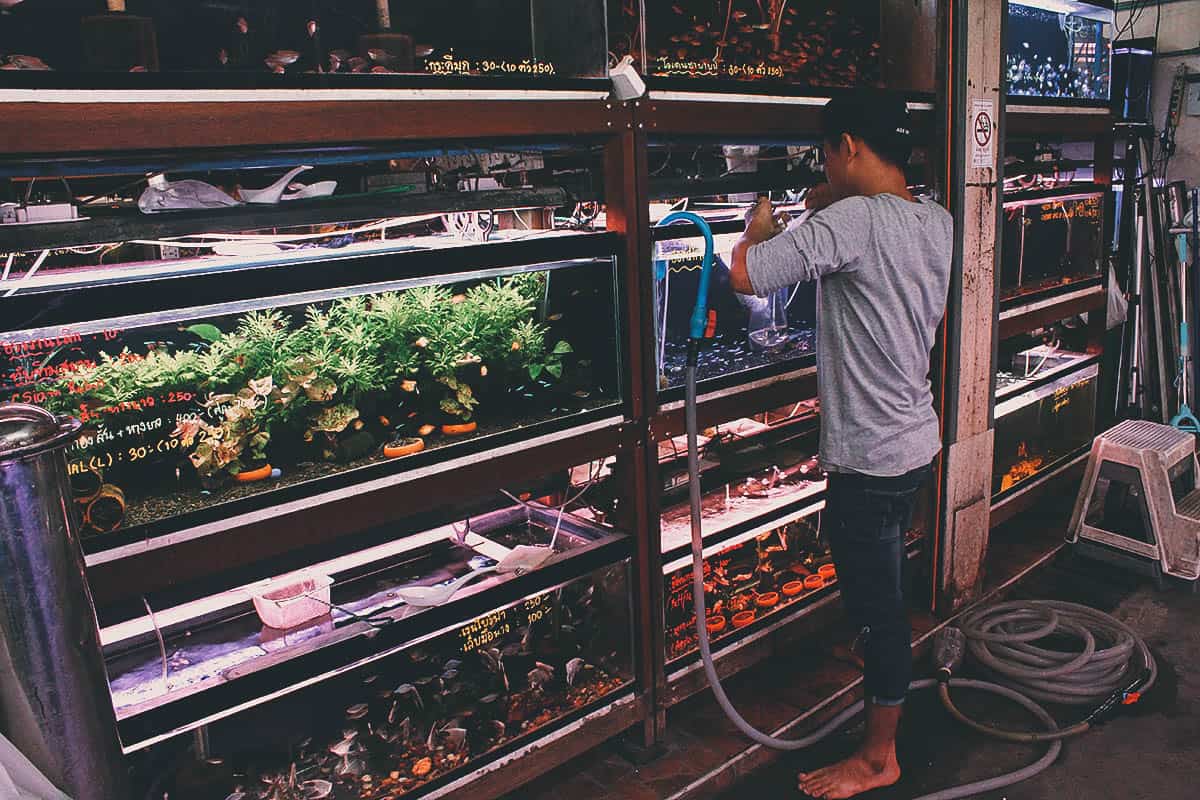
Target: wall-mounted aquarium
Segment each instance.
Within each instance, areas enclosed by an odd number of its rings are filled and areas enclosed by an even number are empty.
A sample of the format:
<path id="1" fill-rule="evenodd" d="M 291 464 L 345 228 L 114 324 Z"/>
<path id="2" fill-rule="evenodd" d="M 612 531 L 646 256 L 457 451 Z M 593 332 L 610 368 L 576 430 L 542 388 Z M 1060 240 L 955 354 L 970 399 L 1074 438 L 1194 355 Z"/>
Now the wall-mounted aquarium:
<path id="1" fill-rule="evenodd" d="M 610 4 L 610 40 L 615 53 L 634 55 L 651 81 L 651 87 L 787 92 L 819 91 L 836 87 L 874 86 L 921 92 L 934 91 L 938 48 L 938 0 L 868 0 L 799 2 L 748 0 L 713 2 L 702 0 L 644 0 L 640 2 Z"/>
<path id="2" fill-rule="evenodd" d="M 1053 98 L 1056 102 L 1077 101 L 1107 107 L 1110 91 L 1111 47 L 1114 31 L 1113 3 L 1100 0 L 1085 3 L 1074 0 L 1008 0 L 1006 26 L 1006 86 L 1008 95 L 1035 98 Z"/>
<path id="3" fill-rule="evenodd" d="M 714 335 L 701 343 L 697 379 L 702 382 L 746 380 L 746 372 L 804 367 L 815 359 L 816 284 L 804 283 L 786 287 L 765 298 L 735 293 L 730 284 L 731 252 L 744 227 L 744 215 L 754 204 L 756 191 L 709 194 L 725 179 L 749 187 L 791 182 L 802 186 L 811 180 L 799 148 L 779 148 L 779 156 L 763 154 L 758 146 L 724 146 L 715 151 L 723 154 L 712 179 L 688 185 L 688 179 L 672 178 L 667 180 L 680 193 L 694 187 L 695 195 L 652 205 L 652 224 L 674 209 L 685 209 L 706 219 L 714 232 L 714 263 L 708 291 L 709 319 L 715 319 Z M 680 238 L 672 238 L 671 226 L 655 229 L 653 261 L 655 297 L 654 318 L 655 360 L 660 391 L 678 390 L 683 385 L 689 321 L 696 300 L 705 241 L 693 225 L 679 225 Z M 709 167 L 697 160 L 699 151 L 683 153 L 673 146 L 664 153 L 663 172 L 677 162 L 678 169 L 701 171 Z M 800 192 L 788 190 L 772 192 L 777 213 L 803 214 Z"/>
<path id="4" fill-rule="evenodd" d="M 1065 194 L 1057 192 L 1048 197 L 1045 192 L 1026 199 L 1007 198 L 1003 205 L 1002 260 L 1000 282 L 1001 301 L 1008 301 L 1099 278 L 1104 248 L 1104 193 L 1100 191 L 1072 193 L 1068 186 Z"/>
<path id="5" fill-rule="evenodd" d="M 604 0 L 460 0 L 444 4 L 427 0 L 237 0 L 19 0 L 0 4 L 0 86 L 78 88 L 162 88 L 399 86 L 416 75 L 434 78 L 502 78 L 517 84 L 552 85 L 556 80 L 606 77 L 608 59 Z"/>
<path id="6" fill-rule="evenodd" d="M 281 797 L 398 799 L 424 793 L 612 700 L 632 683 L 629 563 L 622 560 L 445 623 L 419 637 L 407 639 L 299 689 L 207 725 L 208 760 L 198 761 L 177 738 L 134 754 L 135 777 L 141 791 L 157 790 L 179 798 L 237 797 L 270 800 Z M 266 629 L 249 644 L 258 649 L 282 645 L 286 634 L 266 637 Z M 375 642 L 386 641 L 390 631 L 380 629 Z"/>
<path id="7" fill-rule="evenodd" d="M 1084 359 L 1080 354 L 1054 352 L 1046 348 L 1018 355 L 1014 360 L 1012 374 L 998 382 L 995 416 L 995 439 L 992 493 L 997 495 L 1016 489 L 1037 476 L 1051 471 L 1085 450 L 1095 436 L 1099 367 L 1095 364 L 1062 374 L 1064 370 Z M 1046 369 L 1048 381 L 1033 381 L 1041 369 Z"/>
<path id="8" fill-rule="evenodd" d="M 140 283 L 118 282 L 5 297 L 0 302 L 0 387 L 4 399 L 28 401 L 84 420 L 84 433 L 67 453 L 70 475 L 92 547 L 205 519 L 271 503 L 383 475 L 496 444 L 504 439 L 609 414 L 620 398 L 614 243 L 605 235 L 546 241 L 549 250 L 529 242 L 342 257 L 334 250 L 310 261 Z"/>
<path id="9" fill-rule="evenodd" d="M 823 500 L 815 502 L 793 517 L 768 523 L 710 548 L 705 557 L 705 592 L 708 633 L 715 644 L 754 624 L 782 614 L 828 590 L 836 584 L 836 573 L 827 543 L 820 538 Z M 664 605 L 667 661 L 675 660 L 697 650 L 691 557 L 683 556 L 665 565 Z"/>

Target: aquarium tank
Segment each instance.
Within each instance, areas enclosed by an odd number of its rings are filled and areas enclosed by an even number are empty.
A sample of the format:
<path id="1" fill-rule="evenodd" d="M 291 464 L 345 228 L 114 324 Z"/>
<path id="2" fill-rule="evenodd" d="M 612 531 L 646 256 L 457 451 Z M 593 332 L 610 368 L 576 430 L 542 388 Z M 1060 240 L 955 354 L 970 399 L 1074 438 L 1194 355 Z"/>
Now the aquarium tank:
<path id="1" fill-rule="evenodd" d="M 1009 96 L 1048 98 L 1107 106 L 1109 99 L 1114 15 L 1113 4 L 1099 0 L 1089 3 L 1067 0 L 1010 0 L 1007 4 L 1006 37 L 1006 85 Z"/>
<path id="2" fill-rule="evenodd" d="M 143 792 L 154 789 L 181 798 L 235 797 L 264 800 L 286 797 L 394 799 L 424 794 L 610 701 L 632 685 L 629 564 L 623 560 L 452 621 L 326 675 L 280 696 L 259 699 L 205 726 L 209 760 L 197 761 L 186 753 L 187 736 L 133 753 L 135 781 Z M 257 649 L 280 647 L 285 635 L 247 631 L 246 645 Z M 174 652 L 178 662 L 204 651 L 198 643 Z M 147 673 L 146 681 L 161 682 L 161 675 Z"/>
<path id="3" fill-rule="evenodd" d="M 108 320 L 100 310 L 69 324 L 0 332 L 0 386 L 4 398 L 33 403 L 83 420 L 85 433 L 67 450 L 68 469 L 84 519 L 84 537 L 112 536 L 181 517 L 203 515 L 222 504 L 291 489 L 359 469 L 361 479 L 426 461 L 441 449 L 544 422 L 569 419 L 618 402 L 614 259 L 596 258 L 422 278 L 168 310 Z"/>
<path id="4" fill-rule="evenodd" d="M 1030 386 L 1030 371 L 1042 369 L 1037 365 L 1047 363 L 1046 357 L 1069 362 L 1073 355 L 1042 351 L 1031 354 L 1014 366 L 1023 374 L 999 379 L 995 412 L 995 441 L 992 494 L 1000 495 L 1017 488 L 1027 481 L 1060 466 L 1089 447 L 1095 434 L 1099 367 L 1094 364 Z"/>
<path id="5" fill-rule="evenodd" d="M 1100 277 L 1104 249 L 1103 228 L 1104 193 L 1099 191 L 1075 193 L 1068 187 L 1066 193 L 1048 197 L 1043 193 L 1028 199 L 1006 197 L 1003 206 L 1002 253 L 1000 284 L 1001 299 L 1006 301 Z"/>
<path id="6" fill-rule="evenodd" d="M 836 584 L 836 573 L 827 543 L 821 539 L 821 514 L 825 502 L 817 501 L 793 518 L 770 523 L 721 543 L 704 560 L 707 629 L 714 644 L 747 627 L 811 600 Z M 671 661 L 693 653 L 697 649 L 691 557 L 685 556 L 668 563 L 665 568 L 664 603 L 667 660 Z"/>
<path id="7" fill-rule="evenodd" d="M 608 62 L 604 0 L 459 0 L 448 3 L 426 0 L 241 0 L 232 3 L 209 0 L 19 0 L 0 4 L 0 85 L 72 88 L 130 87 L 171 88 L 373 86 L 404 85 L 403 77 L 458 78 L 502 78 L 515 83 L 545 85 L 561 79 L 606 78 Z"/>
<path id="8" fill-rule="evenodd" d="M 738 294 L 730 286 L 731 251 L 741 234 L 744 214 L 753 205 L 755 193 L 689 197 L 684 205 L 714 225 L 714 263 L 709 285 L 708 307 L 717 320 L 713 335 L 701 344 L 697 374 L 700 383 L 745 380 L 745 372 L 780 370 L 807 366 L 815 360 L 816 285 L 810 282 L 786 287 L 765 298 Z M 660 391 L 678 390 L 683 385 L 690 316 L 695 302 L 705 242 L 693 226 L 679 228 L 689 233 L 673 239 L 670 227 L 656 230 L 653 261 L 655 296 L 655 360 Z M 778 212 L 803 213 L 799 200 L 787 192 L 780 193 L 776 206 Z M 664 203 L 652 208 L 652 220 L 665 216 L 671 206 Z"/>
<path id="9" fill-rule="evenodd" d="M 728 87 L 731 91 L 757 90 L 788 92 L 844 87 L 873 86 L 931 93 L 936 85 L 938 0 L 868 0 L 800 2 L 741 0 L 714 3 L 700 0 L 646 0 L 609 4 L 610 40 L 614 53 L 634 56 L 653 86 L 696 89 Z"/>

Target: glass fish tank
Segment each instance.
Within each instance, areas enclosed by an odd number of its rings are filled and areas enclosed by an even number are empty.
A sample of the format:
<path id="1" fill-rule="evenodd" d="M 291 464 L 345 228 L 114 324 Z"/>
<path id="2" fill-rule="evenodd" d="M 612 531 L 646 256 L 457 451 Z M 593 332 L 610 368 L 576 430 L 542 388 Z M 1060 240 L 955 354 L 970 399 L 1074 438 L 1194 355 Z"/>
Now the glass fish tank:
<path id="1" fill-rule="evenodd" d="M 562 189 L 541 181 L 563 155 L 542 151 L 445 153 L 417 158 L 344 146 L 331 152 L 214 154 L 212 160 L 134 176 L 125 163 L 32 165 L 38 170 L 79 169 L 70 182 L 16 177 L 20 200 L 0 207 L 26 213 L 71 207 L 79 215 L 72 221 L 0 224 L 0 400 L 33 403 L 83 420 L 84 432 L 68 451 L 68 468 L 84 525 L 85 549 L 94 552 L 360 482 L 388 476 L 620 413 L 616 236 L 596 231 Z"/>
<path id="2" fill-rule="evenodd" d="M 315 490 L 355 470 L 361 481 L 441 459 L 440 451 L 473 451 L 510 433 L 585 420 L 618 402 L 614 258 L 602 257 L 367 283 L 348 288 L 258 297 L 109 318 L 88 292 L 37 294 L 2 301 L 8 330 L 0 334 L 0 390 L 4 398 L 31 402 L 82 419 L 85 433 L 68 450 L 68 468 L 84 522 L 84 537 L 109 537 L 112 543 L 256 504 Z M 41 326 L 40 306 L 62 296 L 80 314 L 75 320 Z"/>
<path id="3" fill-rule="evenodd" d="M 936 87 L 938 0 L 870 0 L 803 2 L 740 0 L 714 3 L 698 0 L 647 0 L 610 4 L 610 41 L 615 54 L 634 56 L 653 87 L 790 93 L 841 87 L 872 86 L 931 93 Z"/>
<path id="4" fill-rule="evenodd" d="M 687 202 L 673 204 L 702 215 L 713 227 L 715 252 L 708 293 L 708 308 L 715 317 L 714 335 L 703 342 L 700 348 L 697 381 L 714 385 L 747 380 L 747 373 L 781 371 L 809 366 L 815 361 L 816 335 L 816 284 L 809 282 L 786 287 L 765 298 L 738 294 L 730 286 L 731 252 L 744 227 L 744 214 L 754 204 L 754 193 L 690 197 Z M 672 226 L 656 230 L 653 261 L 655 296 L 655 358 L 660 392 L 679 392 L 683 387 L 690 316 L 695 303 L 705 242 L 693 226 L 678 226 L 690 234 L 670 239 Z M 803 213 L 798 197 L 786 192 L 780 193 L 775 206 L 779 212 Z M 652 222 L 666 216 L 673 206 L 664 202 L 651 207 Z"/>
<path id="5" fill-rule="evenodd" d="M 421 795 L 625 694 L 632 684 L 629 566 L 622 535 L 548 508 L 518 506 L 404 538 L 356 555 L 312 568 L 332 568 L 332 600 L 320 616 L 283 631 L 264 626 L 245 595 L 272 596 L 260 586 L 248 586 L 219 612 L 171 624 L 189 609 L 158 609 L 163 647 L 146 617 L 105 629 L 106 652 L 121 733 L 141 792 L 167 793 L 171 798 L 397 798 Z M 438 607 L 414 606 L 410 593 L 447 587 L 473 571 L 480 576 Z M 499 572 L 523 546 L 553 550 L 543 565 L 526 572 Z M 197 719 L 204 719 L 208 757 L 197 761 L 185 733 Z M 563 578 L 564 561 L 582 565 Z M 512 536 L 539 544 L 504 544 Z"/>
<path id="6" fill-rule="evenodd" d="M 1074 371 L 1065 371 L 1082 360 L 1078 354 L 1055 352 L 1047 348 L 1020 355 L 1014 360 L 1013 373 L 998 378 L 995 411 L 995 437 L 992 493 L 995 497 L 1018 489 L 1027 482 L 1060 466 L 1089 447 L 1095 435 L 1099 368 L 1095 362 Z M 1045 380 L 1034 380 L 1041 369 L 1047 369 Z"/>
<path id="7" fill-rule="evenodd" d="M 1110 94 L 1111 62 L 1111 43 L 1114 36 L 1114 5 L 1100 0 L 1086 3 L 1075 0 L 1008 0 L 1005 41 L 1006 53 L 1005 81 L 1008 95 L 1107 106 Z"/>
<path id="8" fill-rule="evenodd" d="M 716 644 L 748 627 L 786 612 L 830 590 L 836 583 L 836 573 L 827 543 L 821 539 L 821 514 L 825 503 L 821 500 L 813 503 L 796 517 L 769 523 L 715 545 L 706 554 L 704 569 L 707 628 L 711 641 Z M 666 645 L 666 657 L 669 662 L 697 651 L 691 558 L 689 554 L 667 563 L 664 590 Z"/>
<path id="9" fill-rule="evenodd" d="M 1008 301 L 1048 292 L 1100 277 L 1102 256 L 1104 252 L 1104 193 L 1099 191 L 1047 195 L 1042 191 L 1029 198 L 1006 197 L 1003 206 L 1002 255 L 1000 286 L 1001 301 Z"/>
<path id="10" fill-rule="evenodd" d="M 412 85 L 414 77 L 435 80 L 495 78 L 522 85 L 550 85 L 558 81 L 606 78 L 608 63 L 605 0 L 457 0 L 447 4 L 422 0 L 5 0 L 0 8 L 0 86 L 72 88 L 268 88 L 372 87 Z"/>
<path id="11" fill-rule="evenodd" d="M 106 665 L 122 741 L 131 752 L 197 725 L 196 720 L 225 718 L 269 695 L 286 694 L 344 672 L 344 665 L 389 658 L 389 653 L 427 640 L 453 622 L 463 655 L 513 641 L 502 634 L 532 635 L 530 627 L 553 613 L 566 628 L 555 632 L 561 651 L 592 658 L 592 664 L 613 663 L 614 675 L 627 675 L 628 605 L 624 558 L 628 550 L 621 532 L 536 500 L 518 502 L 422 530 L 417 519 L 391 523 L 390 537 L 380 531 L 375 544 L 215 594 L 194 591 L 150 596 L 147 610 L 114 606 L 100 610 Z M 545 586 L 566 576 L 580 588 L 547 596 Z M 587 652 L 587 643 L 608 625 L 603 645 L 615 650 Z M 538 650 L 538 656 L 547 663 L 554 654 Z M 584 617 L 604 610 L 611 617 Z"/>

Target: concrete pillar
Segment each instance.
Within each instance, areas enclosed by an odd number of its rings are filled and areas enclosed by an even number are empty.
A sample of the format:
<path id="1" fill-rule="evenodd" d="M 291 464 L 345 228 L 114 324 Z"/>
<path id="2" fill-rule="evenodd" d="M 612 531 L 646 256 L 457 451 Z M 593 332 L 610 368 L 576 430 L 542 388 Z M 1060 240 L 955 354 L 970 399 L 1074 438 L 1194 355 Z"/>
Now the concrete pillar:
<path id="1" fill-rule="evenodd" d="M 982 589 L 983 563 L 988 541 L 993 447 L 991 415 L 997 304 L 996 280 L 998 216 L 1002 198 L 1000 124 L 1003 114 L 1001 67 L 1003 55 L 1003 3 L 999 0 L 953 1 L 949 22 L 953 51 L 953 69 L 950 81 L 952 164 L 949 192 L 958 242 L 950 295 L 946 342 L 947 352 L 944 479 L 939 557 L 938 610 L 946 614 L 976 598 Z"/>

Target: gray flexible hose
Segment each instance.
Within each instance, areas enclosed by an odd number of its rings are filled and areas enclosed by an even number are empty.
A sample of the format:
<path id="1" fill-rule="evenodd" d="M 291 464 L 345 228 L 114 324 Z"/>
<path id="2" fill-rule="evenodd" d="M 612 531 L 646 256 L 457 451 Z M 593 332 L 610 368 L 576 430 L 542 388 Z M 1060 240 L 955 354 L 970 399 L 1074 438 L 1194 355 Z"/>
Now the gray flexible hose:
<path id="1" fill-rule="evenodd" d="M 913 800 L 954 800 L 1008 787 L 1042 772 L 1054 762 L 1062 748 L 1061 739 L 1088 729 L 1086 722 L 1061 732 L 1053 718 L 1034 698 L 1059 702 L 1085 702 L 1112 694 L 1131 670 L 1130 656 L 1137 648 L 1150 675 L 1142 690 L 1149 689 L 1157 673 L 1154 661 L 1144 642 L 1131 629 L 1107 615 L 1082 606 L 1047 601 L 1036 603 L 1005 603 L 968 615 L 963 626 L 972 652 L 984 667 L 1018 689 L 992 682 L 953 678 L 944 683 L 929 679 L 911 682 L 909 691 L 938 687 L 944 705 L 955 718 L 986 734 L 1007 739 L 1048 741 L 1048 749 L 1036 762 L 1006 774 L 924 795 Z M 805 749 L 823 740 L 863 712 L 866 703 L 860 699 L 813 732 L 796 740 L 780 739 L 757 730 L 736 710 L 723 688 L 713 660 L 706 622 L 699 468 L 695 342 L 690 342 L 685 385 L 685 423 L 687 433 L 694 605 L 699 649 L 705 673 L 717 702 L 730 721 L 750 740 L 772 749 L 788 751 Z M 1007 698 L 1031 712 L 1048 729 L 1042 734 L 1018 734 L 985 726 L 966 717 L 951 701 L 948 688 L 974 689 Z M 1061 629 L 1085 642 L 1080 654 L 1066 654 L 1030 644 Z M 1095 630 L 1102 636 L 1104 647 L 1097 647 Z"/>
<path id="2" fill-rule="evenodd" d="M 1136 632 L 1111 616 L 1086 606 L 1059 601 L 1014 601 L 995 605 L 966 614 L 960 625 L 968 641 L 968 650 L 975 660 L 991 677 L 1039 701 L 1066 704 L 1093 705 L 1101 702 L 1144 671 L 1141 692 L 1149 691 L 1157 679 L 1157 665 L 1146 644 Z M 1033 643 L 1053 634 L 1083 642 L 1083 648 L 1074 652 L 1046 648 Z"/>

